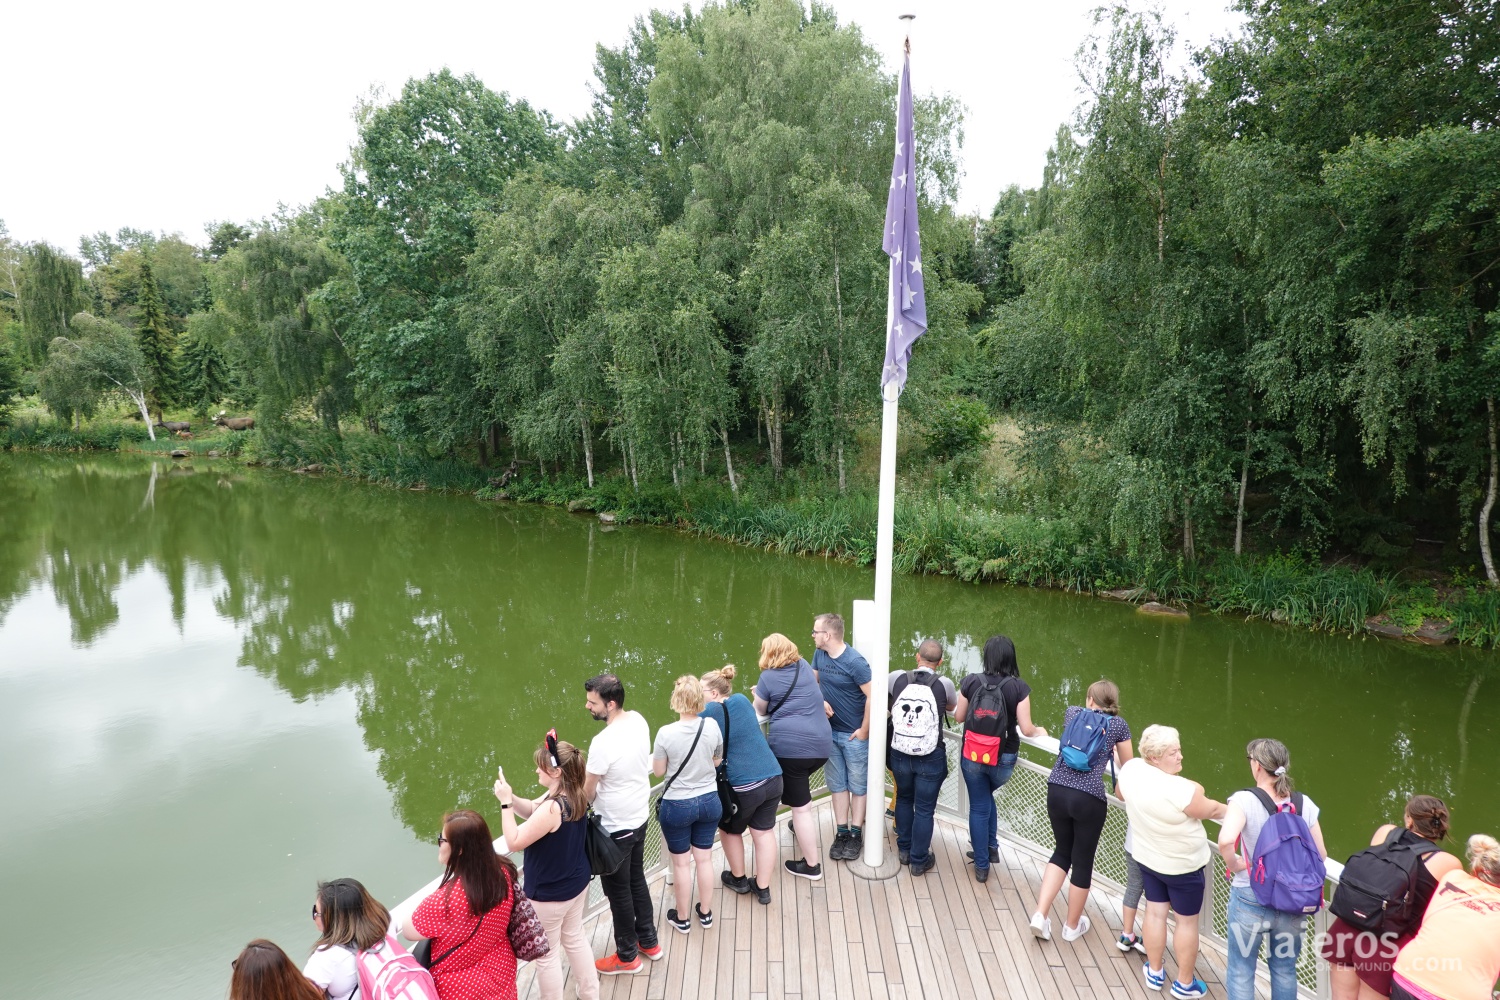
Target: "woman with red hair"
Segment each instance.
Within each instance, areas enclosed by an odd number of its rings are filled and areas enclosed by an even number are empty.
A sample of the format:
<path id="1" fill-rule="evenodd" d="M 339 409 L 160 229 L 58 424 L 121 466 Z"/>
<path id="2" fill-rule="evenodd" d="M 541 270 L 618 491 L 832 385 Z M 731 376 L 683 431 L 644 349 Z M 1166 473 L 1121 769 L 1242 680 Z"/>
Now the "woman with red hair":
<path id="1" fill-rule="evenodd" d="M 408 940 L 431 939 L 431 970 L 440 1000 L 517 1000 L 516 959 L 509 940 L 508 927 L 518 873 L 512 862 L 495 852 L 491 832 L 482 816 L 468 809 L 446 814 L 440 836 L 438 859 L 446 868 L 438 889 L 419 904 L 401 928 Z"/>

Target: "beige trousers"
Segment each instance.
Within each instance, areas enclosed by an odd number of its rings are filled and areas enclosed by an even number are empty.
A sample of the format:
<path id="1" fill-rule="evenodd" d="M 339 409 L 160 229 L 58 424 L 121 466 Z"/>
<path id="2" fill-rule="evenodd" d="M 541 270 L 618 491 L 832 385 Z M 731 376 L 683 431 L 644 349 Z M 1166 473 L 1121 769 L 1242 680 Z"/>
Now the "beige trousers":
<path id="1" fill-rule="evenodd" d="M 549 945 L 549 954 L 536 962 L 536 973 L 542 1000 L 562 1000 L 564 977 L 561 960 L 565 951 L 572 969 L 579 1000 L 596 1000 L 599 996 L 599 982 L 591 946 L 584 932 L 583 916 L 588 893 L 586 889 L 571 900 L 556 902 L 531 901 L 545 932 Z"/>

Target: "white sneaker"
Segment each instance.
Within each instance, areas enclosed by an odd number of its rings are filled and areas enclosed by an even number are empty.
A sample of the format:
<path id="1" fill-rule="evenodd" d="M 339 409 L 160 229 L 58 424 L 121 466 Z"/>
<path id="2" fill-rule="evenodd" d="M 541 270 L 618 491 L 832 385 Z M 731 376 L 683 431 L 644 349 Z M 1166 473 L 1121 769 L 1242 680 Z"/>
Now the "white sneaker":
<path id="1" fill-rule="evenodd" d="M 1080 915 L 1077 928 L 1069 928 L 1065 923 L 1062 929 L 1062 937 L 1064 941 L 1070 942 L 1075 941 L 1082 937 L 1088 932 L 1090 925 L 1089 921 L 1086 915 Z"/>
<path id="2" fill-rule="evenodd" d="M 1032 935 L 1040 940 L 1050 940 L 1051 936 L 1050 923 L 1050 918 L 1046 918 L 1040 912 L 1032 915 L 1029 925 Z"/>

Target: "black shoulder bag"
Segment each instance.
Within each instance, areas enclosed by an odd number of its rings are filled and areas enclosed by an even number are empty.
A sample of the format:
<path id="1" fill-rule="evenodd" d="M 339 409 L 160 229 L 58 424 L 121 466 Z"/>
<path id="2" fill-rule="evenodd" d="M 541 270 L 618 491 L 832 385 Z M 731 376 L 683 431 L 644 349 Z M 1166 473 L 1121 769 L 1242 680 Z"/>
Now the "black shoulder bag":
<path id="1" fill-rule="evenodd" d="M 727 830 L 733 819 L 739 810 L 738 796 L 729 781 L 727 770 L 727 758 L 729 750 L 730 712 L 727 701 L 720 703 L 724 713 L 724 752 L 723 757 L 715 769 L 716 787 L 721 807 L 720 829 Z"/>
<path id="2" fill-rule="evenodd" d="M 596 876 L 609 875 L 618 870 L 625 861 L 627 854 L 626 848 L 614 839 L 604 828 L 601 819 L 591 808 L 587 815 L 585 846 L 592 874 Z"/>
<path id="3" fill-rule="evenodd" d="M 773 718 L 778 710 L 783 707 L 797 687 L 802 675 L 800 669 L 800 661 L 794 668 L 794 679 L 789 686 L 787 690 L 774 706 L 768 708 L 767 717 L 769 719 Z"/>
<path id="4" fill-rule="evenodd" d="M 661 794 L 656 798 L 655 809 L 659 820 L 660 805 L 670 787 L 680 775 L 690 761 L 699 743 L 707 720 L 700 718 L 700 723 L 689 749 L 680 765 L 662 787 Z"/>
<path id="5" fill-rule="evenodd" d="M 430 938 L 425 938 L 417 942 L 413 947 L 411 952 L 421 965 L 430 970 L 472 940 L 490 911 L 486 911 L 477 921 L 475 927 L 465 939 L 459 944 L 447 949 L 435 957 L 432 954 L 432 942 Z"/>

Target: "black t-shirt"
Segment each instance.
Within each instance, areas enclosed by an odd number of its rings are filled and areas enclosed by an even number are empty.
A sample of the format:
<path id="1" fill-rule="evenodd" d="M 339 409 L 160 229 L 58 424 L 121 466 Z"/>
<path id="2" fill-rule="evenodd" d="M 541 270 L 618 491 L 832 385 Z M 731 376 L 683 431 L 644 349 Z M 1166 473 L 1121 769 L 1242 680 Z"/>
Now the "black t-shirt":
<path id="1" fill-rule="evenodd" d="M 1019 749 L 1019 732 L 1017 728 L 1017 708 L 1020 703 L 1030 696 L 1031 690 L 1028 684 L 1018 677 L 1009 677 L 1002 680 L 1002 693 L 1007 711 L 1007 728 L 1001 747 L 1001 753 L 1017 753 Z M 970 705 L 981 687 L 993 681 L 992 677 L 979 673 L 969 673 L 961 682 L 960 693 Z"/>

